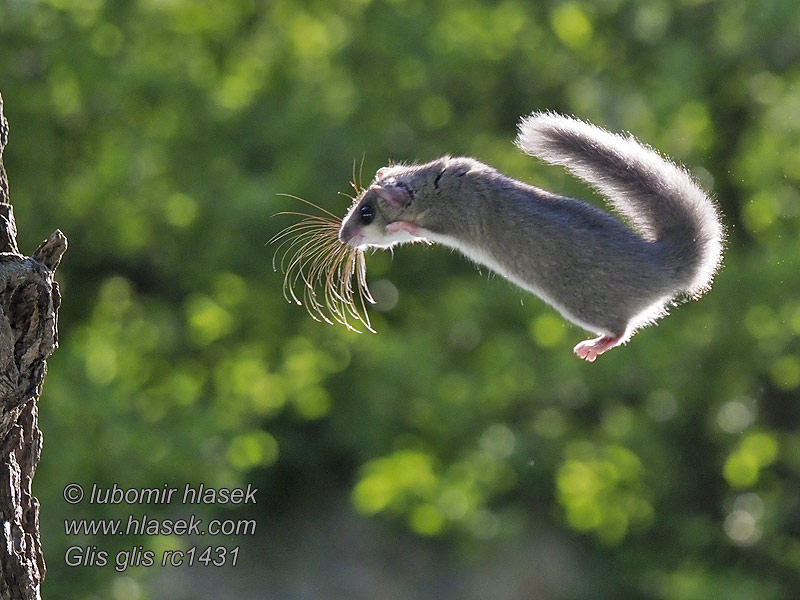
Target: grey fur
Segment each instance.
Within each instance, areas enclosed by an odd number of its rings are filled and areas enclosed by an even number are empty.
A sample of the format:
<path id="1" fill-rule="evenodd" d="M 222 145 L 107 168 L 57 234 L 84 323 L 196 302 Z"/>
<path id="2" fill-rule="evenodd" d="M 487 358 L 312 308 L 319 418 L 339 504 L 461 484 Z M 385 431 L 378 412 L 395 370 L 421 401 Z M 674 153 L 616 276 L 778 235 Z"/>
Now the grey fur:
<path id="1" fill-rule="evenodd" d="M 513 179 L 473 159 L 444 157 L 423 165 L 399 165 L 381 168 L 372 186 L 359 196 L 344 220 L 339 234 L 343 242 L 360 247 L 389 247 L 397 243 L 426 240 L 448 245 L 544 299 L 571 321 L 602 337 L 576 346 L 576 353 L 590 361 L 607 349 L 627 341 L 636 329 L 664 315 L 666 306 L 680 296 L 698 297 L 709 288 L 722 256 L 723 231 L 715 205 L 686 171 L 629 137 L 613 134 L 582 121 L 552 113 L 537 113 L 521 120 L 517 144 L 527 153 L 554 164 L 560 164 L 596 188 L 631 225 L 632 229 L 610 214 L 576 199 L 559 196 Z M 374 220 L 365 224 L 362 213 L 365 205 Z"/>

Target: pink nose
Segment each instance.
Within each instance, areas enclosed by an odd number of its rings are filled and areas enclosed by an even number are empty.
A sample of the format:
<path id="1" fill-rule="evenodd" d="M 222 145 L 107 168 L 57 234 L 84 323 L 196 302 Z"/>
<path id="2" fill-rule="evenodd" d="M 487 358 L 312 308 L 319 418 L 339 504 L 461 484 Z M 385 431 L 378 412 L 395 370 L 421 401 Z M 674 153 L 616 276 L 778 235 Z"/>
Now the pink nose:
<path id="1" fill-rule="evenodd" d="M 341 243 L 354 247 L 358 246 L 363 236 L 360 232 L 354 230 L 346 224 L 339 229 L 338 236 Z"/>

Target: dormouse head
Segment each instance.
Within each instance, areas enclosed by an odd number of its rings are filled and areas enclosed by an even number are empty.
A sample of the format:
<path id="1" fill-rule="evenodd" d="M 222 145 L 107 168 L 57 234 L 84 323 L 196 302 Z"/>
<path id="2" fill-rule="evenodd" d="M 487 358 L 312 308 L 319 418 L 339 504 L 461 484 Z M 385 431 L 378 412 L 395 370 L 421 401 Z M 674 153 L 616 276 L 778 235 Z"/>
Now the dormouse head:
<path id="1" fill-rule="evenodd" d="M 408 232 L 393 226 L 411 215 L 415 194 L 415 183 L 413 179 L 413 168 L 398 165 L 380 168 L 372 184 L 357 197 L 342 223 L 339 233 L 339 239 L 349 246 L 362 248 L 367 247 L 387 248 L 399 243 L 413 239 Z"/>
<path id="2" fill-rule="evenodd" d="M 445 156 L 425 164 L 388 166 L 379 169 L 371 185 L 358 196 L 342 223 L 339 233 L 339 240 L 352 247 L 361 248 L 371 247 L 388 248 L 396 244 L 424 240 L 423 234 L 442 219 L 440 202 L 443 195 L 462 196 L 463 176 L 480 164 L 472 159 Z"/>

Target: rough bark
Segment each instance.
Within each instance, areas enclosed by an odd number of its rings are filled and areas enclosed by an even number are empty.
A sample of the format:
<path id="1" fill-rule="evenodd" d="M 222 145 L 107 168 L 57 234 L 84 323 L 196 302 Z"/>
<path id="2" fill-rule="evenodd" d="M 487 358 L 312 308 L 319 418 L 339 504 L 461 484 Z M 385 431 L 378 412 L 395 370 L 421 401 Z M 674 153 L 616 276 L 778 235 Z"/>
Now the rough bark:
<path id="1" fill-rule="evenodd" d="M 30 258 L 19 254 L 16 239 L 17 232 L 12 207 L 9 202 L 9 187 L 2 159 L 8 136 L 8 124 L 3 113 L 3 102 L 0 94 L 0 600 L 31 600 L 40 598 L 40 587 L 45 571 L 39 532 L 39 502 L 32 494 L 32 480 L 41 454 L 42 438 L 37 422 L 37 405 L 46 371 L 46 360 L 57 346 L 57 311 L 60 304 L 58 285 L 53 279 L 54 272 L 67 246 L 66 237 L 58 230 L 43 242 Z"/>

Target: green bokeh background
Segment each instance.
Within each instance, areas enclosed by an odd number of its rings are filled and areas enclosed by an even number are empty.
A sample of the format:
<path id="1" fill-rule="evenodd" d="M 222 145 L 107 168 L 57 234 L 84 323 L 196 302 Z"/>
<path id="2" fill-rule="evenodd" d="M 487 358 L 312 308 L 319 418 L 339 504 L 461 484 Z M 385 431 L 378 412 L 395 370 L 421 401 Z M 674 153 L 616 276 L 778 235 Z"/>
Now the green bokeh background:
<path id="1" fill-rule="evenodd" d="M 608 0 L 590 1 L 362 0 L 13 0 L 0 3 L 0 84 L 12 133 L 5 155 L 23 251 L 28 252 L 58 226 L 71 244 L 57 277 L 62 284 L 61 346 L 51 360 L 40 408 L 45 450 L 35 482 L 48 568 L 45 598 L 228 598 L 221 589 L 166 591 L 157 569 L 67 568 L 64 518 L 122 517 L 140 507 L 68 505 L 61 496 L 67 482 L 134 488 L 202 482 L 211 486 L 259 485 L 259 504 L 226 514 L 255 517 L 265 536 L 282 545 L 282 518 L 317 497 L 342 498 L 345 514 L 438 559 L 443 577 L 455 566 L 473 572 L 503 549 L 516 548 L 513 595 L 486 584 L 483 598 L 781 599 L 800 590 L 800 58 L 800 5 L 794 0 Z M 440 247 L 411 246 L 368 256 L 368 277 L 379 303 L 370 315 L 378 334 L 360 335 L 312 321 L 301 308 L 285 303 L 267 239 L 293 221 L 271 214 L 300 207 L 281 193 L 296 194 L 343 215 L 353 166 L 363 163 L 364 181 L 388 161 L 427 160 L 445 153 L 472 155 L 511 175 L 560 192 L 592 197 L 582 185 L 520 153 L 512 144 L 517 117 L 541 108 L 568 112 L 615 130 L 627 130 L 687 165 L 721 203 L 730 242 L 713 291 L 589 366 L 573 357 L 571 347 L 585 335 L 539 301 Z M 250 548 L 249 557 L 266 575 L 249 583 L 254 598 L 335 598 L 327 588 L 284 583 L 279 596 L 268 575 L 281 568 L 268 550 Z M 525 563 L 528 550 L 547 553 L 550 546 L 570 549 L 567 583 L 536 591 L 525 582 L 540 566 Z M 78 539 L 113 552 L 135 543 L 154 549 L 186 546 L 183 538 Z M 410 585 L 411 597 L 466 598 L 453 585 L 436 588 L 434 577 Z M 355 577 L 339 573 L 342 598 L 375 598 Z M 303 512 L 311 528 L 325 513 Z M 155 516 L 170 516 L 172 506 L 148 509 Z"/>

